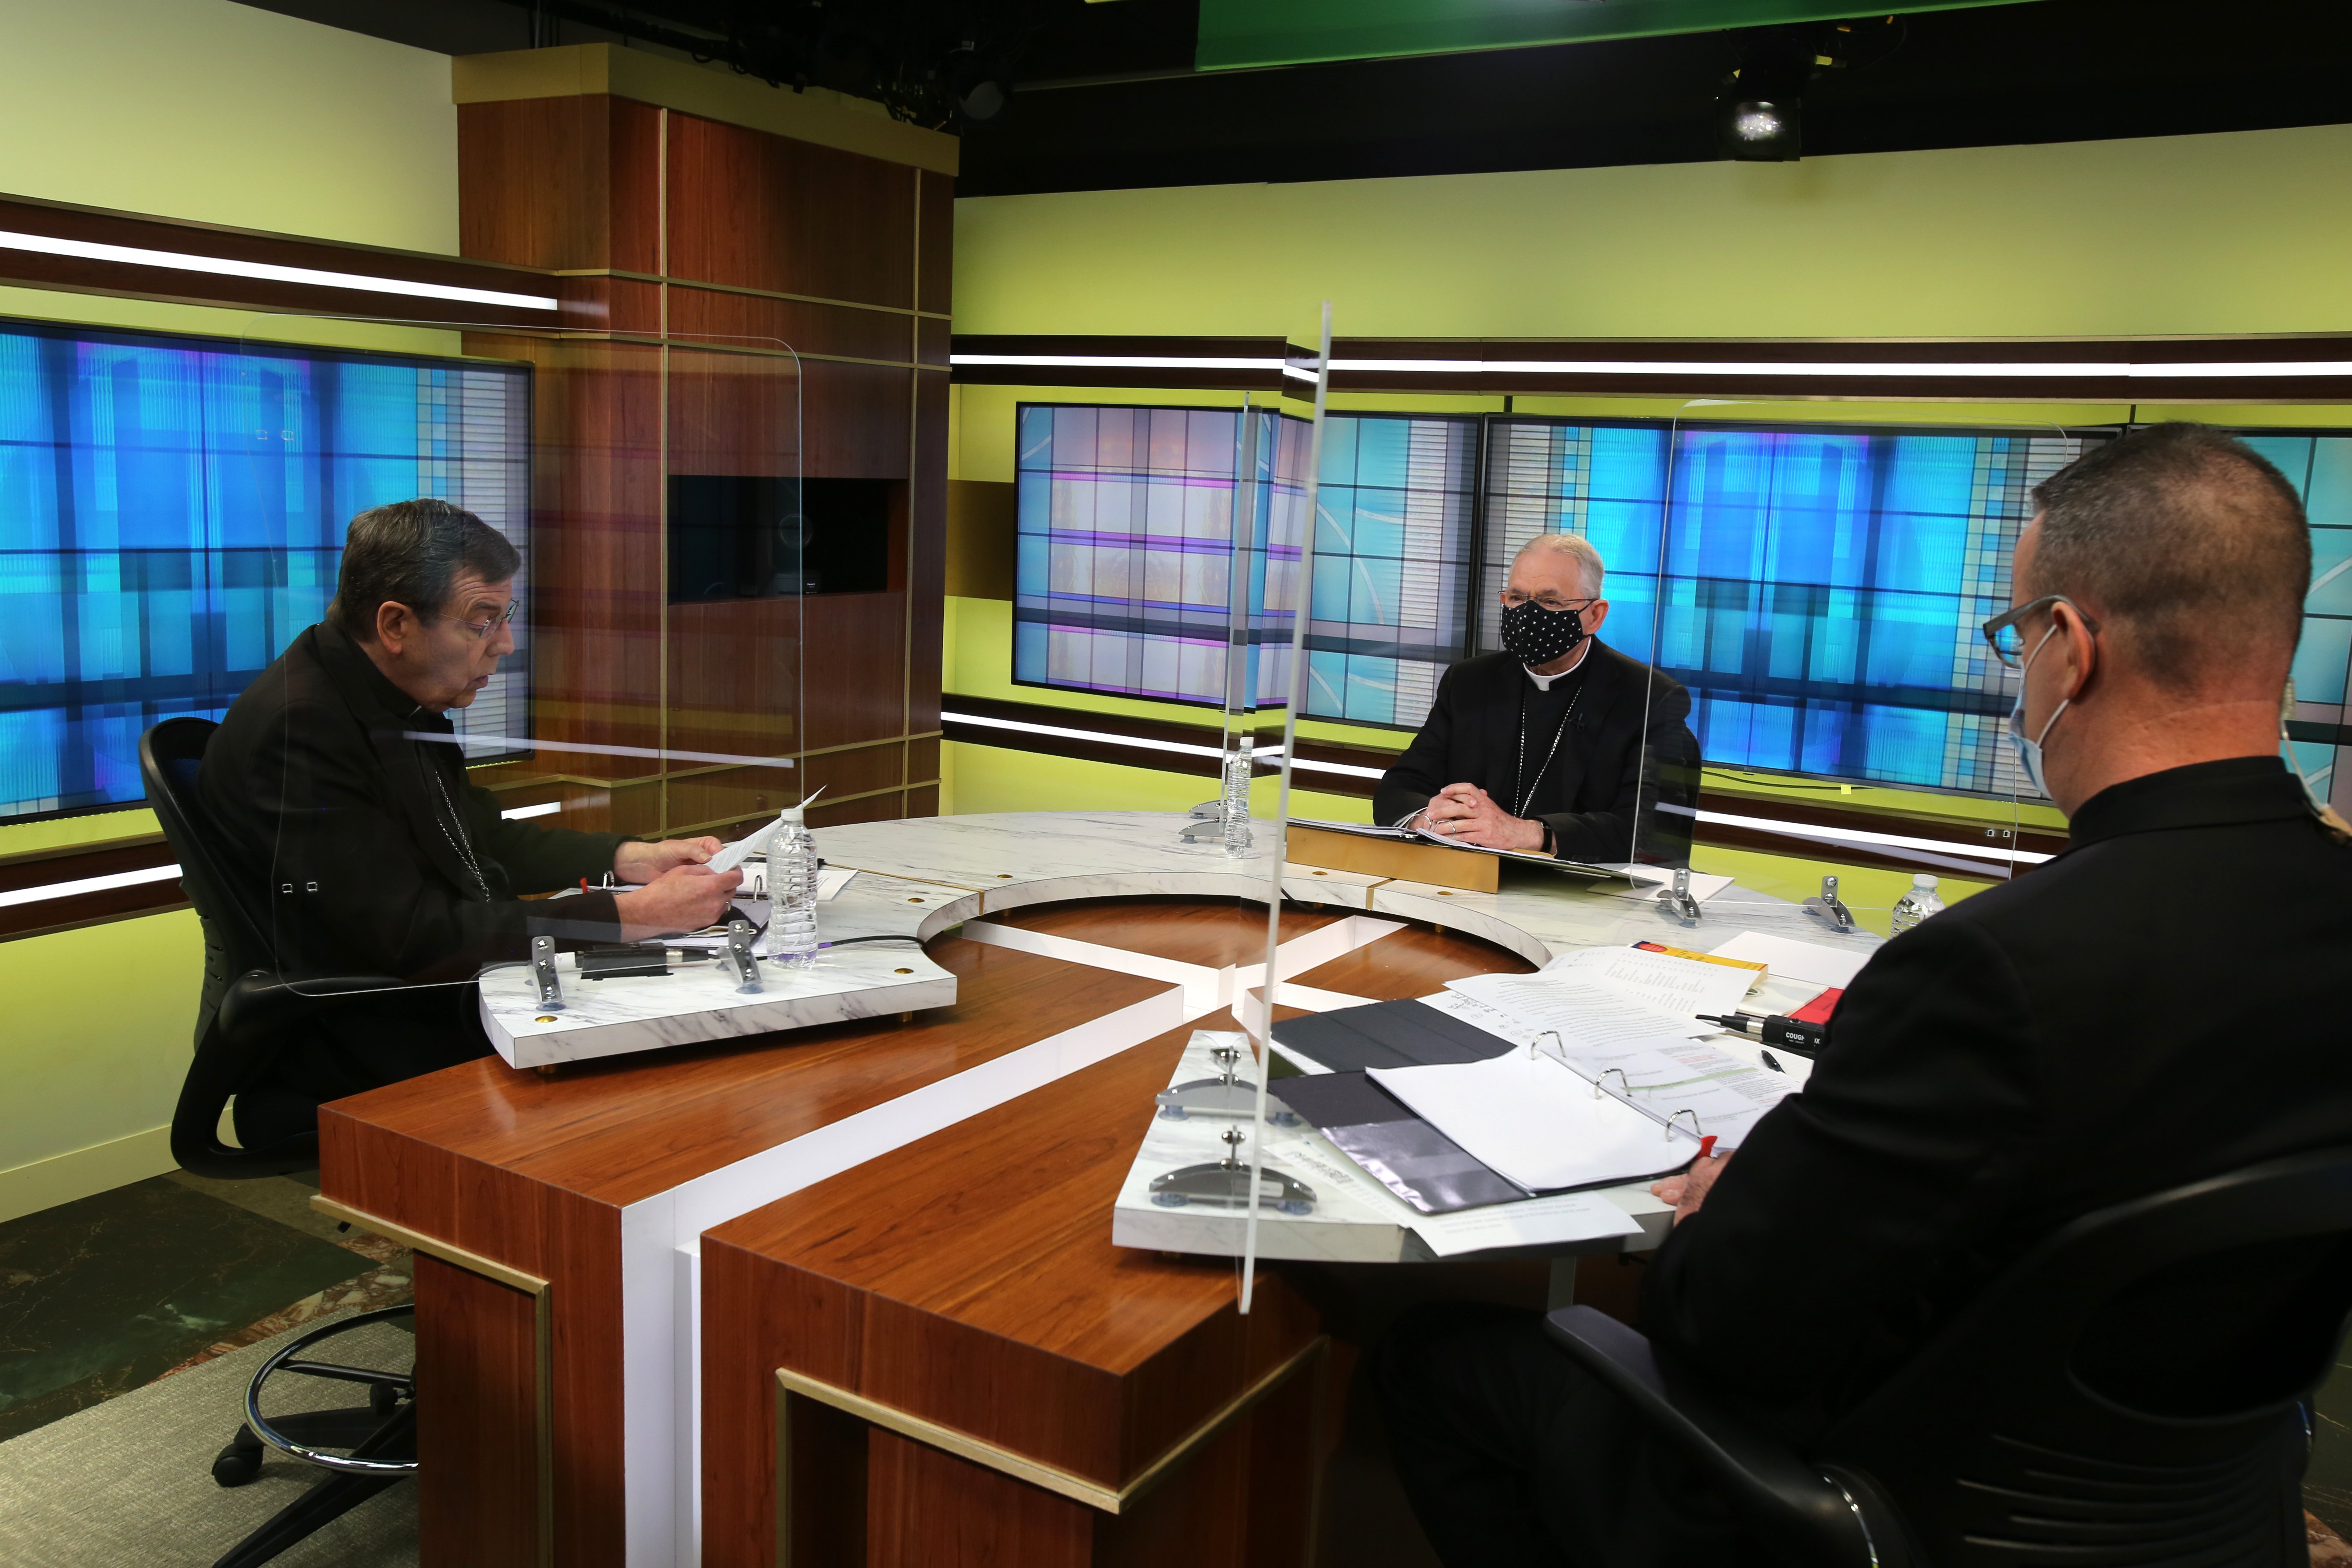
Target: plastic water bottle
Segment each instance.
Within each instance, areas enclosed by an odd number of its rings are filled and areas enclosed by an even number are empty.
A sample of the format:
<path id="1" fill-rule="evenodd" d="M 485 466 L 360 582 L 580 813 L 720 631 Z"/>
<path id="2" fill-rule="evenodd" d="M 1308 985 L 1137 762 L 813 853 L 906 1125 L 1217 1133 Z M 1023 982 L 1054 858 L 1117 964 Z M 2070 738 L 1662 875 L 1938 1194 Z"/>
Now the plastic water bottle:
<path id="1" fill-rule="evenodd" d="M 803 823 L 801 809 L 784 811 L 767 848 L 767 884 L 772 902 L 767 944 L 770 956 L 780 961 L 803 966 L 814 963 L 818 943 L 815 911 L 818 873 L 816 847 Z"/>
<path id="2" fill-rule="evenodd" d="M 1229 751 L 1223 762 L 1222 802 L 1224 848 L 1229 858 L 1240 858 L 1247 854 L 1252 842 L 1250 824 L 1250 788 L 1254 764 L 1251 743 L 1244 739 Z"/>
<path id="3" fill-rule="evenodd" d="M 1915 927 L 1946 907 L 1937 895 L 1937 878 L 1930 873 L 1915 874 L 1913 888 L 1902 895 L 1893 906 L 1890 922 L 1892 934 L 1899 934 Z"/>

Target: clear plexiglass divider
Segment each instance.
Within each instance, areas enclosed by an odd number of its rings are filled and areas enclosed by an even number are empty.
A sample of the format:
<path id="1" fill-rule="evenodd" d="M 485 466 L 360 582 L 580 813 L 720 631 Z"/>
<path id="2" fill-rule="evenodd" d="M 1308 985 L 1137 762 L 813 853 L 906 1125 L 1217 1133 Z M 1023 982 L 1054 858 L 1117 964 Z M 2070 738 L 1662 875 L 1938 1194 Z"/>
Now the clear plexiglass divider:
<path id="1" fill-rule="evenodd" d="M 816 549 L 802 477 L 800 366 L 789 344 L 761 338 L 637 339 L 503 324 L 266 315 L 248 321 L 222 395 L 250 440 L 224 484 L 231 542 L 221 570 L 251 588 L 246 637 L 257 671 L 289 647 L 253 734 L 237 738 L 251 817 L 229 829 L 268 870 L 260 891 L 278 968 L 296 990 L 377 990 L 351 1026 L 417 1039 L 478 1022 L 510 1061 L 519 1038 L 613 1022 L 633 1004 L 596 982 L 692 964 L 757 982 L 796 942 L 793 912 L 814 899 L 814 853 L 769 870 L 768 852 L 794 842 L 779 819 L 809 792 L 802 704 L 803 595 Z M 278 519 L 284 551 L 237 550 L 236 517 Z M 335 603 L 339 579 L 359 603 L 384 606 L 373 616 Z M 368 532 L 350 549 L 352 520 L 373 511 Z"/>
<path id="2" fill-rule="evenodd" d="M 2024 780 L 2007 732 L 2020 679 L 1981 636 L 1981 623 L 2010 607 L 2012 557 L 2037 485 L 2101 436 L 2014 420 L 1825 428 L 1766 408 L 1691 405 L 1655 434 L 1653 472 L 1612 479 L 1635 494 L 1573 497 L 1563 520 L 1603 557 L 1604 582 L 1550 615 L 1576 615 L 1590 634 L 1534 664 L 1519 697 L 1522 756 L 1509 809 L 1550 829 L 1549 847 L 1502 858 L 1495 893 L 1385 884 L 1372 907 L 1463 931 L 1529 936 L 1568 983 L 1595 966 L 1642 997 L 1646 1028 L 1668 1014 L 1705 1068 L 1686 1084 L 1659 1064 L 1655 1085 L 1599 1080 L 1697 1152 L 1717 1135 L 1734 1140 L 1777 1093 L 1801 1087 L 1843 988 L 1889 936 L 2046 859 L 2062 846 L 2063 819 Z M 1261 1040 L 1240 1288 L 1250 1301 L 1265 1226 L 1314 1201 L 1291 1173 L 1264 1160 L 1268 1061 Z M 1268 537 L 1266 605 L 1287 609 L 1311 574 L 1315 529 L 1287 539 L 1277 525 Z M 1588 1061 L 1598 1047 L 1567 1025 L 1531 1046 Z M 1294 795 L 1285 743 L 1274 859 L 1284 859 Z M 1281 1005 L 1270 909 L 1263 1018 Z M 1311 516 L 1319 461 L 1300 464 Z M 1307 627 L 1291 622 L 1293 660 Z M 1289 679 L 1285 718 L 1301 705 Z M 1518 584 L 1540 601 L 1546 583 Z"/>

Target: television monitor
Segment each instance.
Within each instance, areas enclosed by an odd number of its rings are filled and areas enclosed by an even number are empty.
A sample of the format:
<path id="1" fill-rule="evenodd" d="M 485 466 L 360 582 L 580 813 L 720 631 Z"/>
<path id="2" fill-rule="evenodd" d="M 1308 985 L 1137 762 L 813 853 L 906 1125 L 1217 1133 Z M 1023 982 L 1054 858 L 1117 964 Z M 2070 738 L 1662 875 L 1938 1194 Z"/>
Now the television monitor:
<path id="1" fill-rule="evenodd" d="M 525 554 L 518 589 L 529 581 L 530 378 L 525 366 L 25 321 L 0 321 L 0 821 L 124 807 L 143 798 L 135 747 L 142 731 L 167 715 L 220 716 L 238 692 L 322 612 L 332 595 L 344 531 L 354 513 L 394 500 L 437 496 L 474 510 Z M 530 734 L 528 617 L 517 618 L 518 653 L 460 719 L 461 734 L 512 738 Z M 467 749 L 477 760 L 509 748 L 493 742 Z"/>

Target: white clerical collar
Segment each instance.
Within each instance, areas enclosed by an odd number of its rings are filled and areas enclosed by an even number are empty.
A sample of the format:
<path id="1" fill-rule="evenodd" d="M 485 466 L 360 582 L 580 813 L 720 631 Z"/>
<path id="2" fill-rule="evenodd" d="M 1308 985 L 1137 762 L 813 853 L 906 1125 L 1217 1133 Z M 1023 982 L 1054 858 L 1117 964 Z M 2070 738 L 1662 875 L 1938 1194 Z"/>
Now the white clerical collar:
<path id="1" fill-rule="evenodd" d="M 1548 692 L 1554 683 L 1579 669 L 1591 647 L 1591 638 L 1587 637 L 1580 645 L 1578 658 L 1568 668 L 1554 675 L 1548 676 L 1538 673 L 1533 668 L 1522 665 L 1524 674 L 1543 692 Z"/>

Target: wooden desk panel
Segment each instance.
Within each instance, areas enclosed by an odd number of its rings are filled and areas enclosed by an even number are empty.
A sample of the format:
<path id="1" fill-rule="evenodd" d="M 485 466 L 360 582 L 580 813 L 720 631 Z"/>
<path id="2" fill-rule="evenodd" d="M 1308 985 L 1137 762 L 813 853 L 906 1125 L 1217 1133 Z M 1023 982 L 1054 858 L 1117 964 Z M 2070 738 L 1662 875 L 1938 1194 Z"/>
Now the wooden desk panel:
<path id="1" fill-rule="evenodd" d="M 1167 989 L 1166 984 L 950 938 L 931 944 L 933 959 L 960 975 L 960 1002 L 904 1025 L 865 1023 L 583 1065 L 550 1080 L 488 1058 L 336 1103 L 321 1110 L 321 1193 L 384 1223 L 551 1281 L 555 1560 L 567 1565 L 619 1563 L 623 1549 L 621 1207 Z M 467 1520 L 467 1531 L 427 1535 L 425 1559 L 435 1565 L 500 1563 L 485 1542 L 529 1534 L 540 1503 L 531 1496 L 469 1499 L 462 1510 L 426 1504 L 425 1520 Z M 484 1477 L 427 1466 L 421 1486 L 480 1491 Z M 447 1401 L 474 1394 L 466 1375 L 424 1371 Z M 488 1534 L 480 1526 L 492 1515 L 506 1520 Z"/>
<path id="2" fill-rule="evenodd" d="M 771 1563 L 775 1522 L 774 1368 L 782 1366 L 1114 1489 L 1125 1485 L 1243 1390 L 1312 1344 L 1319 1331 L 1314 1314 L 1278 1275 L 1261 1273 L 1253 1314 L 1240 1317 L 1234 1266 L 1132 1251 L 1110 1244 L 1109 1213 L 1129 1162 L 1192 1027 L 1188 1026 L 709 1232 L 704 1238 L 704 1552 L 712 1568 Z M 903 1514 L 950 1531 L 968 1493 L 972 1506 L 1063 1520 L 1091 1542 L 1093 1510 L 948 1457 L 908 1459 L 886 1432 L 868 1448 L 867 1538 L 872 1563 L 945 1560 L 885 1553 L 887 1542 L 911 1542 Z M 796 1486 L 795 1510 L 821 1510 L 827 1502 L 804 1478 Z M 1246 1510 L 1247 1492 L 1236 1486 L 1220 1505 Z"/>

